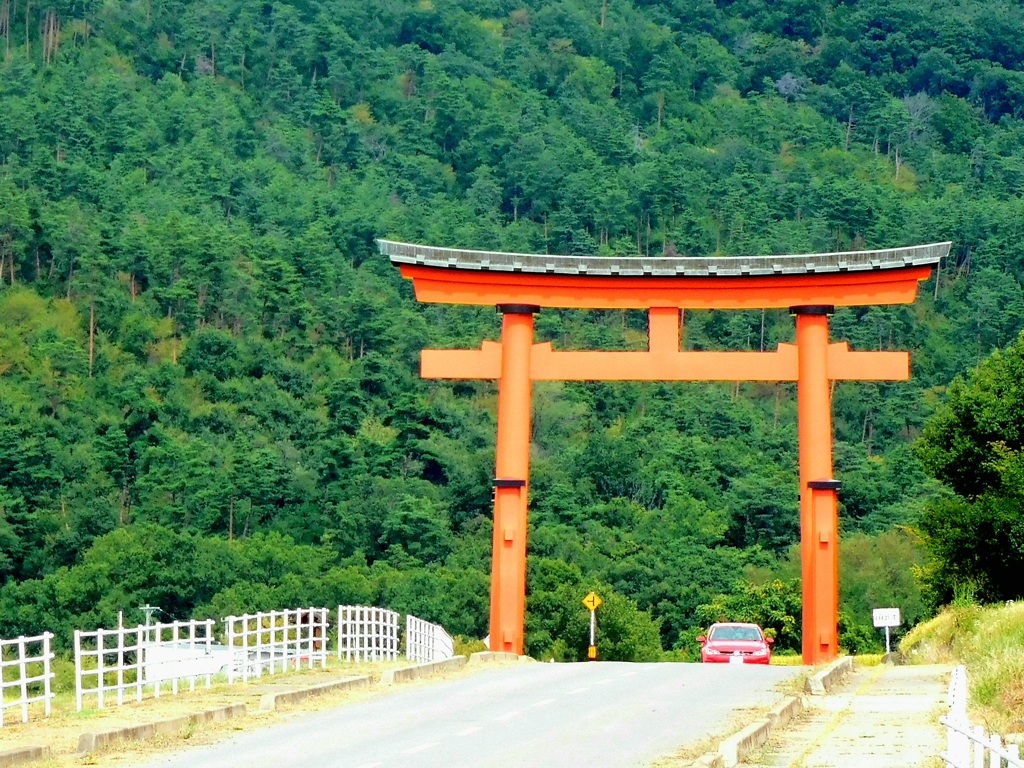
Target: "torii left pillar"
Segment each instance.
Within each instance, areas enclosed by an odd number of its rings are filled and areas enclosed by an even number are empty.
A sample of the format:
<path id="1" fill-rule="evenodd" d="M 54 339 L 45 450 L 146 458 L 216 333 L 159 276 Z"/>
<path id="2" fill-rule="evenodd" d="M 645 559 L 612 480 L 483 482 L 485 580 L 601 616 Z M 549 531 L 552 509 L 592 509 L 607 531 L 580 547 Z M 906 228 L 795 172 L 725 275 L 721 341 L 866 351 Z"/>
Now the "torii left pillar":
<path id="1" fill-rule="evenodd" d="M 789 310 L 796 318 L 798 368 L 797 378 L 800 490 L 801 557 L 803 590 L 802 625 L 802 654 L 805 664 L 819 664 L 838 657 L 838 525 L 837 492 L 841 483 L 833 478 L 833 442 L 831 416 L 831 385 L 828 373 L 829 328 L 828 317 L 835 309 L 831 306 L 798 306 Z"/>
<path id="2" fill-rule="evenodd" d="M 532 385 L 530 366 L 534 332 L 533 315 L 541 309 L 532 305 L 501 304 L 497 308 L 502 314 L 501 366 L 499 379 L 492 573 L 491 585 L 490 650 L 523 654 L 524 645 L 525 593 L 526 587 L 526 542 L 531 420 Z"/>

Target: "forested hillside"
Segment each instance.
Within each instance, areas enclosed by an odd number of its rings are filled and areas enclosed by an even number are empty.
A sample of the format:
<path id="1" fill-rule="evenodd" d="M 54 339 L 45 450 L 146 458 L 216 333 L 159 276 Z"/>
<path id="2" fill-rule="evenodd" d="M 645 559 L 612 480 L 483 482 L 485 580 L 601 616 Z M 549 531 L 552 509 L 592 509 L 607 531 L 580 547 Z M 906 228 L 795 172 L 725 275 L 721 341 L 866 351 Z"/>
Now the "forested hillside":
<path id="1" fill-rule="evenodd" d="M 910 570 L 923 557 L 916 531 L 925 505 L 948 494 L 910 450 L 952 379 L 1016 338 L 1024 323 L 1024 37 L 1024 9 L 1010 0 L 375 0 L 138 0 L 125 2 L 0 0 L 0 635 L 107 625 L 148 601 L 175 618 L 298 605 L 373 602 L 442 622 L 452 631 L 480 638 L 487 630 L 495 387 L 489 383 L 423 382 L 417 375 L 422 346 L 475 346 L 499 332 L 494 310 L 422 306 L 373 244 L 376 237 L 499 250 L 618 255 L 799 253 L 953 240 L 953 255 L 912 306 L 837 311 L 833 334 L 858 349 L 910 349 L 914 379 L 902 384 L 843 383 L 834 389 L 837 476 L 841 481 L 843 643 L 851 650 L 877 643 L 869 608 L 898 604 L 911 623 L 931 610 Z M 585 646 L 581 595 L 598 588 L 621 658 L 650 658 L 685 644 L 707 620 L 757 609 L 788 648 L 798 647 L 796 408 L 792 385 L 568 384 L 536 387 L 527 646 L 531 653 L 574 658 Z M 769 349 L 794 337 L 791 317 L 774 312 L 686 313 L 686 348 Z M 643 313 L 547 311 L 537 319 L 538 336 L 566 348 L 638 348 L 646 342 Z"/>

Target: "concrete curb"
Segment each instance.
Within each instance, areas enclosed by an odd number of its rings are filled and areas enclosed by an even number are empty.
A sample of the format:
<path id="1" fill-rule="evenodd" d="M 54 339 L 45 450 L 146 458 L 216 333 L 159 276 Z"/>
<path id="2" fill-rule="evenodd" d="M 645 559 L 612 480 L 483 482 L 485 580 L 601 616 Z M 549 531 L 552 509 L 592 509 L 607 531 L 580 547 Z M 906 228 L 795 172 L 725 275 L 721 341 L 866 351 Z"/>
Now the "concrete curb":
<path id="1" fill-rule="evenodd" d="M 45 759 L 49 757 L 50 748 L 41 746 L 29 746 L 0 752 L 0 766 L 12 766 L 39 760 Z"/>
<path id="2" fill-rule="evenodd" d="M 725 768 L 725 763 L 721 753 L 709 753 L 700 757 L 691 764 L 691 768 Z"/>
<path id="3" fill-rule="evenodd" d="M 824 669 L 808 677 L 806 687 L 807 692 L 812 695 L 824 695 L 839 681 L 853 669 L 853 656 L 844 656 L 831 663 Z"/>
<path id="4" fill-rule="evenodd" d="M 766 742 L 773 726 L 771 720 L 761 718 L 732 736 L 722 741 L 719 747 L 719 753 L 722 758 L 725 768 L 732 768 L 754 749 Z"/>
<path id="5" fill-rule="evenodd" d="M 767 717 L 756 721 L 720 743 L 717 753 L 707 753 L 692 764 L 696 768 L 732 768 L 745 758 L 751 751 L 766 743 L 773 729 L 785 726 L 790 720 L 804 709 L 805 704 L 802 698 L 791 695 L 770 709 Z M 808 691 L 813 695 L 825 694 L 833 685 L 852 669 L 852 657 L 843 657 L 822 670 L 808 677 L 806 685 Z"/>
<path id="6" fill-rule="evenodd" d="M 246 707 L 243 703 L 214 708 L 196 713 L 154 722 L 99 732 L 81 734 L 78 743 L 78 753 L 85 754 L 128 740 L 141 741 L 160 735 L 178 734 L 181 730 L 200 723 L 217 722 L 246 715 Z"/>
<path id="7" fill-rule="evenodd" d="M 261 696 L 259 707 L 260 712 L 272 712 L 281 704 L 288 704 L 303 701 L 314 696 L 336 691 L 370 687 L 371 679 L 369 675 L 363 675 L 315 685 L 301 689 L 276 693 L 268 693 Z"/>
<path id="8" fill-rule="evenodd" d="M 460 668 L 468 663 L 467 657 L 458 655 L 446 660 L 415 665 L 394 670 L 388 670 L 383 673 L 379 682 L 383 685 L 391 685 L 397 683 L 430 676 L 446 670 Z"/>
<path id="9" fill-rule="evenodd" d="M 752 750 L 766 742 L 773 729 L 782 727 L 803 710 L 804 706 L 803 698 L 792 696 L 781 701 L 769 710 L 768 716 L 755 722 L 721 742 L 717 751 L 703 755 L 691 764 L 693 768 L 731 768 L 744 759 Z"/>
<path id="10" fill-rule="evenodd" d="M 472 653 L 469 658 L 470 663 L 486 663 L 508 661 L 517 661 L 521 659 L 525 659 L 530 657 L 521 657 L 516 654 L 507 652 L 496 652 L 484 651 Z"/>
<path id="11" fill-rule="evenodd" d="M 802 712 L 805 707 L 805 703 L 802 697 L 792 696 L 785 699 L 770 710 L 767 718 L 771 720 L 773 727 L 783 727 L 796 716 Z"/>

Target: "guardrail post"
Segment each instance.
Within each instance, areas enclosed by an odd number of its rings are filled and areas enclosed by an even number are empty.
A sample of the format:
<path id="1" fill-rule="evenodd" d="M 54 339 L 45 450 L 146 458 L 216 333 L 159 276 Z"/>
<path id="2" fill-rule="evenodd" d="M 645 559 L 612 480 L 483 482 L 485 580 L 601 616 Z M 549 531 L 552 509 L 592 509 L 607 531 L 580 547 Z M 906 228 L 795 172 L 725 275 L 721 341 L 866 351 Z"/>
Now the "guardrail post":
<path id="1" fill-rule="evenodd" d="M 52 681 L 54 674 L 52 671 L 52 660 L 55 656 L 51 650 L 51 641 L 54 636 L 52 632 L 44 632 L 43 637 L 44 677 L 45 713 L 48 718 L 51 714 L 51 701 L 53 696 L 52 687 Z"/>
<path id="2" fill-rule="evenodd" d="M 28 722 L 28 699 L 27 676 L 27 667 L 26 660 L 27 650 L 24 636 L 18 637 L 18 650 L 20 682 L 22 717 L 22 723 Z"/>
<path id="3" fill-rule="evenodd" d="M 76 711 L 82 711 L 82 661 L 81 656 L 82 652 L 81 645 L 81 631 L 76 629 L 74 633 L 75 667 L 76 695 Z"/>

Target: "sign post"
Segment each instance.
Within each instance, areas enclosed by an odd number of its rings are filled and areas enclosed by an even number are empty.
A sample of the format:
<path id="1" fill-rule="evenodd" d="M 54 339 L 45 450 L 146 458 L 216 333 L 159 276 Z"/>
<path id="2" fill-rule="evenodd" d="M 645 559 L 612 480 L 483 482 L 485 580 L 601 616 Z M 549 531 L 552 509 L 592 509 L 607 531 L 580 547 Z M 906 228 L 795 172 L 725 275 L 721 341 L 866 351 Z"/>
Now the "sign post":
<path id="1" fill-rule="evenodd" d="M 597 659 L 596 635 L 596 609 L 604 602 L 595 592 L 591 592 L 582 601 L 583 605 L 590 610 L 590 643 L 588 649 L 588 660 L 593 661 Z"/>
<path id="2" fill-rule="evenodd" d="M 900 609 L 896 608 L 873 609 L 873 623 L 876 628 L 881 627 L 885 627 L 886 647 L 886 654 L 890 654 L 890 627 L 895 627 L 901 625 L 901 620 Z"/>

